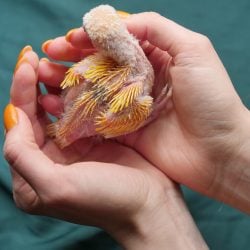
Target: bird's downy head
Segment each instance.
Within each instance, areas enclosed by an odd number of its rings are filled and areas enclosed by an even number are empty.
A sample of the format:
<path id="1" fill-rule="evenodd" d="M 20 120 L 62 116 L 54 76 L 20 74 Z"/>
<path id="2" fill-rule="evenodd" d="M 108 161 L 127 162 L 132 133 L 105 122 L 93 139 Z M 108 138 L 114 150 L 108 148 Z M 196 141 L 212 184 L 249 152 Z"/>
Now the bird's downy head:
<path id="1" fill-rule="evenodd" d="M 100 43 L 113 39 L 121 34 L 125 30 L 125 26 L 121 20 L 120 19 L 115 9 L 112 7 L 108 5 L 100 5 L 84 15 L 83 20 L 83 26 L 92 41 Z"/>
<path id="2" fill-rule="evenodd" d="M 119 15 L 114 8 L 108 5 L 100 5 L 84 15 L 83 20 L 83 27 L 93 44 L 99 51 L 117 61 L 118 63 L 123 65 L 128 64 L 135 64 L 137 59 L 138 49 L 138 42 L 128 31 L 125 24 L 122 20 Z"/>

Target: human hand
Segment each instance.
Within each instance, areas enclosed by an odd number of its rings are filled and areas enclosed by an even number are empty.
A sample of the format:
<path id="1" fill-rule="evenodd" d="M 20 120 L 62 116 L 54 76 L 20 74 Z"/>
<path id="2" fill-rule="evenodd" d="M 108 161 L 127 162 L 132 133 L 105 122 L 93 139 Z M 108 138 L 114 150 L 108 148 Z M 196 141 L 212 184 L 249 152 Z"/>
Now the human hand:
<path id="1" fill-rule="evenodd" d="M 202 193 L 225 202 L 248 212 L 250 211 L 247 181 L 250 177 L 249 168 L 245 168 L 250 162 L 248 155 L 249 147 L 249 134 L 246 128 L 249 127 L 249 111 L 245 108 L 235 90 L 219 58 L 207 37 L 188 30 L 154 13 L 141 13 L 143 14 L 132 15 L 125 20 L 130 31 L 139 39 L 146 42 L 142 45 L 155 70 L 156 76 L 155 91 L 167 81 L 172 87 L 172 97 L 165 110 L 155 122 L 135 133 L 119 139 L 123 143 L 135 149 L 161 170 L 174 180 Z M 56 60 L 77 61 L 91 51 L 91 45 L 86 35 L 82 29 L 75 29 L 68 34 L 67 39 L 71 44 L 66 43 L 65 38 L 61 37 L 47 43 L 44 48 L 48 56 Z M 46 66 L 41 64 L 40 77 L 46 84 L 51 84 L 45 72 Z M 45 108 L 54 105 L 48 105 L 49 101 L 44 98 L 43 104 Z M 58 86 L 58 82 L 54 85 Z"/>
<path id="2" fill-rule="evenodd" d="M 197 191 L 232 205 L 246 212 L 250 213 L 250 202 L 248 193 L 250 174 L 249 170 L 250 160 L 249 154 L 250 148 L 249 128 L 250 122 L 249 110 L 243 105 L 223 65 L 208 38 L 203 35 L 188 30 L 157 14 L 151 13 L 147 13 L 132 16 L 127 20 L 128 28 L 140 39 L 147 40 L 154 46 L 168 53 L 173 59 L 168 66 L 161 64 L 165 70 L 165 80 L 172 85 L 172 107 L 167 107 L 160 119 L 140 133 L 138 138 L 133 139 L 129 143 L 170 177 L 178 182 L 182 183 Z M 150 143 L 153 137 L 155 143 Z M 152 60 L 153 65 L 157 57 Z M 150 23 L 144 20 L 151 20 Z"/>
<path id="3" fill-rule="evenodd" d="M 18 206 L 29 213 L 46 215 L 80 224 L 96 225 L 105 229 L 127 249 L 150 249 L 155 248 L 164 250 L 167 244 L 171 249 L 182 249 L 184 245 L 192 249 L 207 249 L 187 210 L 177 186 L 135 151 L 116 142 L 105 142 L 96 146 L 90 139 L 82 140 L 63 150 L 58 149 L 54 142 L 45 135 L 45 128 L 49 121 L 48 117 L 37 101 L 37 97 L 40 93 L 37 83 L 38 77 L 37 73 L 39 63 L 37 55 L 32 51 L 31 47 L 26 47 L 22 53 L 16 68 L 11 89 L 11 104 L 7 106 L 4 115 L 5 126 L 7 130 L 4 152 L 6 158 L 10 163 L 13 179 L 13 192 L 15 201 Z M 52 68 L 63 71 L 66 67 L 52 64 Z M 54 91 L 48 88 L 49 92 Z"/>

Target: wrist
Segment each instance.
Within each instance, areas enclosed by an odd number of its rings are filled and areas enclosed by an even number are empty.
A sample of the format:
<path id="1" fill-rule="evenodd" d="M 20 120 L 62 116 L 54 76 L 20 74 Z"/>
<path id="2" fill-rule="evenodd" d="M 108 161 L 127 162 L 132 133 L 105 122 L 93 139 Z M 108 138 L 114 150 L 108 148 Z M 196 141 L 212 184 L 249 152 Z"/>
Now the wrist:
<path id="1" fill-rule="evenodd" d="M 176 189 L 166 190 L 164 197 L 165 198 L 160 201 L 145 207 L 140 212 L 133 217 L 127 225 L 115 230 L 112 230 L 111 235 L 126 249 L 132 250 L 135 249 L 159 249 L 159 250 L 168 248 L 173 250 L 184 249 L 208 249 L 199 232 L 185 204 L 181 194 Z"/>
<path id="2" fill-rule="evenodd" d="M 218 179 L 220 183 L 219 188 L 216 193 L 215 198 L 224 202 L 247 213 L 250 213 L 250 199 L 249 195 L 250 185 L 250 113 L 248 110 L 244 110 L 243 114 L 239 120 L 239 125 L 233 136 L 233 142 L 237 138 L 234 148 L 230 157 L 225 162 L 222 167 L 220 171 L 220 176 Z"/>

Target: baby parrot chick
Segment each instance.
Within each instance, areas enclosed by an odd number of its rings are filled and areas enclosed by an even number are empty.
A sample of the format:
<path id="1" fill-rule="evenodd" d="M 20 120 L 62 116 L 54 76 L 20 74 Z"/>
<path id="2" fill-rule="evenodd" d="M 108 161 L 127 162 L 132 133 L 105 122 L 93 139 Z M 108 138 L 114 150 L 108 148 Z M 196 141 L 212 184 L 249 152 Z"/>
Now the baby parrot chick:
<path id="1" fill-rule="evenodd" d="M 80 138 L 95 136 L 100 136 L 106 138 L 111 138 L 127 134 L 137 130 L 144 125 L 149 118 L 153 110 L 153 99 L 151 96 L 152 88 L 154 81 L 154 72 L 152 67 L 139 44 L 138 40 L 129 33 L 125 25 L 113 7 L 106 5 L 100 5 L 83 16 L 83 27 L 97 51 L 96 53 L 85 58 L 71 67 L 66 74 L 65 78 L 61 84 L 61 88 L 64 89 L 63 97 L 64 107 L 64 114 L 54 123 L 48 125 L 48 134 L 54 138 L 59 147 L 64 148 Z"/>

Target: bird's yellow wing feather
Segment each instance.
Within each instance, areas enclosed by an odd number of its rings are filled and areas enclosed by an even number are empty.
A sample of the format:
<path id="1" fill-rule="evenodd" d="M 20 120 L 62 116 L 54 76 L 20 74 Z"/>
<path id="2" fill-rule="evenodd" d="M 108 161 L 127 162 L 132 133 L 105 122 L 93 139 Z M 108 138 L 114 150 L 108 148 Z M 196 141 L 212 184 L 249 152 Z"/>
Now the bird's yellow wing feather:
<path id="1" fill-rule="evenodd" d="M 87 81 L 89 85 L 88 90 L 82 91 L 72 103 L 72 105 L 65 114 L 63 121 L 57 133 L 60 137 L 66 136 L 67 133 L 77 128 L 85 119 L 95 119 L 93 115 L 98 114 L 98 107 L 103 106 L 101 107 L 109 106 L 109 103 L 112 99 L 124 85 L 130 72 L 130 68 L 125 66 L 118 65 L 115 61 L 110 58 L 98 55 L 88 56 L 88 62 L 84 61 L 84 60 L 76 64 L 67 72 L 64 80 L 61 84 L 62 88 L 72 87 L 81 82 Z M 90 65 L 84 72 L 80 73 L 80 67 L 85 68 L 83 67 L 88 64 Z M 126 91 L 131 94 L 133 91 Z"/>
<path id="2" fill-rule="evenodd" d="M 116 113 L 121 111 L 131 105 L 138 96 L 142 93 L 143 89 L 143 87 L 141 82 L 136 82 L 131 84 L 126 87 L 122 88 L 112 99 L 110 103 L 110 107 L 109 111 L 113 113 Z"/>
<path id="3" fill-rule="evenodd" d="M 96 131 L 101 134 L 106 138 L 109 138 L 118 136 L 129 133 L 139 128 L 148 117 L 151 113 L 152 109 L 153 98 L 149 96 L 145 96 L 133 102 L 134 103 L 123 112 L 117 114 L 113 114 L 109 112 L 102 112 L 96 119 L 95 123 L 96 127 Z"/>

